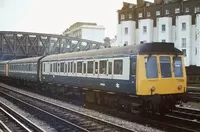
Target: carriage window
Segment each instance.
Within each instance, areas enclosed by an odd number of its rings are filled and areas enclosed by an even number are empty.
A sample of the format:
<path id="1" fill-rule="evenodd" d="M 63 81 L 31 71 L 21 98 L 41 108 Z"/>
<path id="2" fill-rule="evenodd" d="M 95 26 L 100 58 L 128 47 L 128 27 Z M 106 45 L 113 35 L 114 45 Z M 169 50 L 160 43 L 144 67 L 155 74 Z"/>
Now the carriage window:
<path id="1" fill-rule="evenodd" d="M 109 62 L 108 65 L 108 74 L 112 74 L 112 62 Z"/>
<path id="2" fill-rule="evenodd" d="M 45 62 L 43 65 L 43 72 L 45 72 Z"/>
<path id="3" fill-rule="evenodd" d="M 84 64 L 83 67 L 83 72 L 86 73 L 86 63 L 82 63 Z"/>
<path id="4" fill-rule="evenodd" d="M 70 73 L 71 65 L 70 64 L 72 63 L 68 62 L 68 73 Z"/>
<path id="5" fill-rule="evenodd" d="M 67 63 L 65 63 L 65 73 L 67 73 Z"/>
<path id="6" fill-rule="evenodd" d="M 102 60 L 101 62 L 100 60 L 100 64 L 99 73 L 102 74 L 106 74 L 107 72 L 107 61 L 106 60 Z"/>
<path id="7" fill-rule="evenodd" d="M 71 62 L 71 73 L 73 73 L 73 62 Z"/>
<path id="8" fill-rule="evenodd" d="M 50 64 L 50 72 L 52 72 L 52 64 Z"/>
<path id="9" fill-rule="evenodd" d="M 158 78 L 158 74 L 157 63 L 157 58 L 155 56 L 151 56 L 149 57 L 145 57 L 145 61 L 146 75 L 147 78 Z"/>
<path id="10" fill-rule="evenodd" d="M 82 73 L 82 62 L 77 62 L 77 73 Z"/>
<path id="11" fill-rule="evenodd" d="M 60 72 L 64 72 L 64 62 L 63 62 L 61 63 L 60 64 Z"/>
<path id="12" fill-rule="evenodd" d="M 114 74 L 122 75 L 123 67 L 123 60 L 114 60 Z"/>
<path id="13" fill-rule="evenodd" d="M 163 57 L 160 57 L 160 65 L 162 78 L 165 78 L 172 77 L 171 68 L 170 57 L 165 56 L 161 56 Z"/>
<path id="14" fill-rule="evenodd" d="M 74 73 L 76 73 L 76 63 L 74 63 Z"/>
<path id="15" fill-rule="evenodd" d="M 93 73 L 93 61 L 88 61 L 87 70 L 88 73 Z"/>
<path id="16" fill-rule="evenodd" d="M 182 61 L 181 57 L 173 57 L 173 64 L 175 77 L 183 77 L 183 70 L 182 65 Z"/>
<path id="17" fill-rule="evenodd" d="M 61 71 L 60 70 L 60 63 L 57 63 L 57 72 Z"/>
<path id="18" fill-rule="evenodd" d="M 95 62 L 95 74 L 98 74 L 98 62 Z"/>

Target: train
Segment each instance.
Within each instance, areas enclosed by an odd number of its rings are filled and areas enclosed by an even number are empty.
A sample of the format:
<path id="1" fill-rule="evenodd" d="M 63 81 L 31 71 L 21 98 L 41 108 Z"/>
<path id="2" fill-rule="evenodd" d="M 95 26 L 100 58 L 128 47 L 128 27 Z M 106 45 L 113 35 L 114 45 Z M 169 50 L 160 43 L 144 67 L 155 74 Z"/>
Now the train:
<path id="1" fill-rule="evenodd" d="M 142 113 L 165 113 L 175 108 L 175 105 L 182 103 L 184 100 L 187 89 L 187 79 L 184 61 L 184 56 L 181 51 L 174 47 L 174 43 L 158 42 L 154 42 L 150 43 L 146 43 L 135 45 L 131 45 L 120 47 L 98 49 L 92 50 L 58 54 L 19 59 L 9 60 L 0 62 L 0 74 L 1 78 L 5 78 L 11 81 L 15 80 L 22 84 L 29 84 L 43 91 L 48 90 L 53 93 L 72 94 L 80 95 L 83 99 L 83 102 L 94 103 L 108 107 L 127 110 L 133 112 L 139 111 Z"/>

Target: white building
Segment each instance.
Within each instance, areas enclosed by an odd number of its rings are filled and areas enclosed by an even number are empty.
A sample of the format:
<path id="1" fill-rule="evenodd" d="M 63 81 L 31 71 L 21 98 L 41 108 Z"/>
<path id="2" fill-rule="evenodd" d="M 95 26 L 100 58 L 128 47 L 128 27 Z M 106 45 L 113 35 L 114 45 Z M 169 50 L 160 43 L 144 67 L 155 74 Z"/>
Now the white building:
<path id="1" fill-rule="evenodd" d="M 119 21 L 118 25 L 117 34 L 117 42 L 118 46 L 123 46 L 124 44 L 128 45 L 133 44 L 140 44 L 141 41 L 146 42 L 173 42 L 177 48 L 183 51 L 185 55 L 185 62 L 186 66 L 193 65 L 200 66 L 200 0 L 182 0 L 181 2 L 176 0 L 156 0 L 155 3 L 146 2 L 142 0 L 137 0 L 140 5 L 136 5 L 124 2 L 123 8 L 120 10 L 118 10 Z"/>
<path id="2" fill-rule="evenodd" d="M 75 37 L 83 39 L 86 39 L 99 42 L 104 42 L 105 34 L 105 30 L 104 26 L 98 25 L 95 23 L 78 22 L 72 25 L 67 29 L 63 32 L 63 34 L 64 36 Z"/>

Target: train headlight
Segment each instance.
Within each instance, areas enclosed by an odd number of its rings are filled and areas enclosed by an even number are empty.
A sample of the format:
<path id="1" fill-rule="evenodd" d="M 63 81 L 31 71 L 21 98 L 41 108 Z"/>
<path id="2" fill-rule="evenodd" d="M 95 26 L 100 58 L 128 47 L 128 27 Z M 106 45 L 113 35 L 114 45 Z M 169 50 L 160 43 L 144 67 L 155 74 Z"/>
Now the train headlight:
<path id="1" fill-rule="evenodd" d="M 151 89 L 152 92 L 155 91 L 155 88 L 154 85 Z"/>
<path id="2" fill-rule="evenodd" d="M 178 88 L 178 90 L 182 90 L 182 85 L 179 85 Z"/>

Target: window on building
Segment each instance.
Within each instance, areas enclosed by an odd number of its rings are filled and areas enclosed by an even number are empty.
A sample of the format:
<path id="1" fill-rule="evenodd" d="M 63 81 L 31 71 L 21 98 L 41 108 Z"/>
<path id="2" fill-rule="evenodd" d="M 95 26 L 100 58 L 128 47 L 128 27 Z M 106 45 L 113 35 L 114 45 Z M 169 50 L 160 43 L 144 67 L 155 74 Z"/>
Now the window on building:
<path id="1" fill-rule="evenodd" d="M 164 23 L 162 26 L 162 32 L 165 32 L 166 30 L 166 25 Z"/>
<path id="2" fill-rule="evenodd" d="M 138 16 L 140 18 L 144 17 L 143 16 L 142 13 L 139 13 Z"/>
<path id="3" fill-rule="evenodd" d="M 164 40 L 163 38 L 162 42 L 166 42 L 165 38 Z"/>
<path id="4" fill-rule="evenodd" d="M 128 35 L 128 27 L 125 27 L 125 31 L 124 29 L 126 35 L 127 33 Z"/>
<path id="5" fill-rule="evenodd" d="M 186 49 L 182 49 L 182 51 L 185 57 L 187 56 L 187 54 Z"/>
<path id="6" fill-rule="evenodd" d="M 182 47 L 185 48 L 186 46 L 186 38 L 182 38 Z"/>
<path id="7" fill-rule="evenodd" d="M 125 19 L 125 15 L 123 14 L 121 14 L 121 20 Z"/>
<path id="8" fill-rule="evenodd" d="M 186 13 L 189 12 L 189 7 L 186 7 L 185 10 Z"/>
<path id="9" fill-rule="evenodd" d="M 182 30 L 186 30 L 186 23 L 182 23 Z"/>
<path id="10" fill-rule="evenodd" d="M 107 74 L 107 60 L 101 60 L 100 63 L 99 73 L 102 74 Z"/>
<path id="11" fill-rule="evenodd" d="M 129 14 L 129 19 L 133 18 L 132 17 L 132 14 L 130 12 Z"/>
<path id="12" fill-rule="evenodd" d="M 165 10 L 165 14 L 169 14 L 169 10 Z"/>
<path id="13" fill-rule="evenodd" d="M 156 16 L 159 16 L 160 15 L 160 11 L 156 11 Z"/>
<path id="14" fill-rule="evenodd" d="M 143 26 L 143 33 L 147 33 L 147 26 Z"/>
<path id="15" fill-rule="evenodd" d="M 151 13 L 149 12 L 147 12 L 147 17 L 150 17 L 151 15 Z"/>
<path id="16" fill-rule="evenodd" d="M 146 6 L 150 6 L 150 3 L 146 3 Z"/>
<path id="17" fill-rule="evenodd" d="M 133 8 L 133 5 L 131 4 L 129 4 L 129 8 Z"/>
<path id="18" fill-rule="evenodd" d="M 123 60 L 114 60 L 114 74 L 121 75 L 122 75 L 123 67 Z"/>
<path id="19" fill-rule="evenodd" d="M 175 8 L 175 13 L 180 13 L 180 8 Z"/>
<path id="20" fill-rule="evenodd" d="M 124 44 L 124 46 L 127 46 L 128 45 L 128 41 L 125 41 Z"/>
<path id="21" fill-rule="evenodd" d="M 195 55 L 199 54 L 198 53 L 198 51 L 196 47 L 195 49 Z"/>
<path id="22" fill-rule="evenodd" d="M 82 73 L 82 62 L 77 62 L 77 73 Z"/>
<path id="23" fill-rule="evenodd" d="M 195 12 L 196 13 L 200 12 L 200 7 L 195 7 L 194 13 Z"/>
<path id="24" fill-rule="evenodd" d="M 87 68 L 88 68 L 87 72 L 91 74 L 93 73 L 93 61 L 88 61 L 88 63 Z"/>

